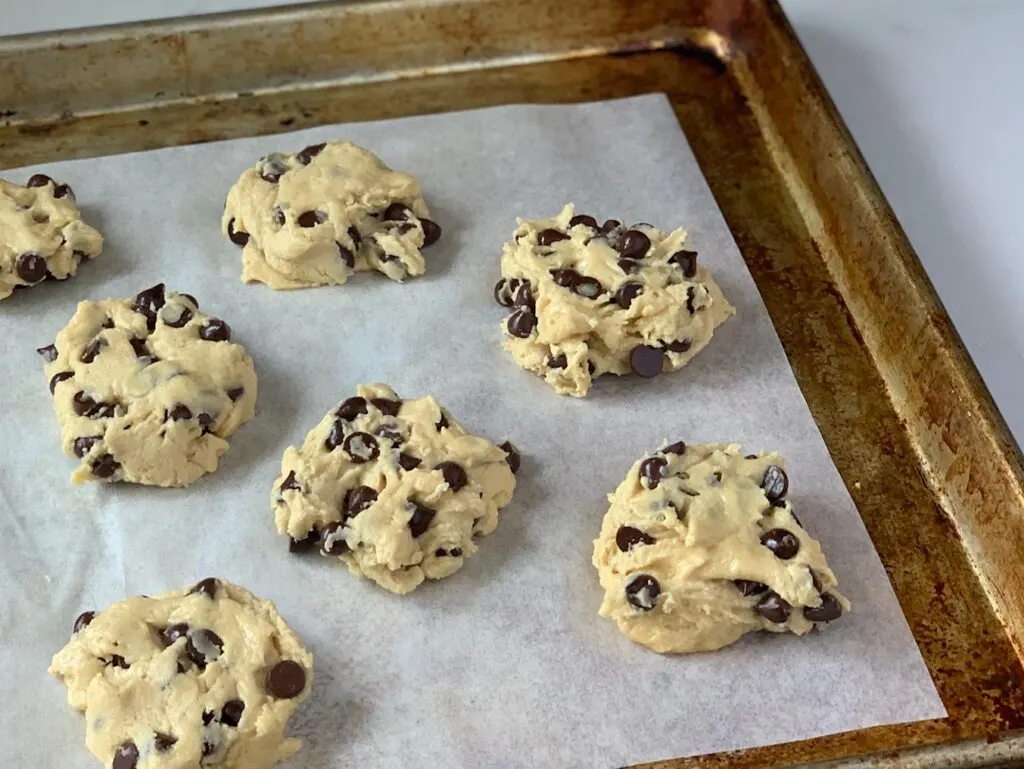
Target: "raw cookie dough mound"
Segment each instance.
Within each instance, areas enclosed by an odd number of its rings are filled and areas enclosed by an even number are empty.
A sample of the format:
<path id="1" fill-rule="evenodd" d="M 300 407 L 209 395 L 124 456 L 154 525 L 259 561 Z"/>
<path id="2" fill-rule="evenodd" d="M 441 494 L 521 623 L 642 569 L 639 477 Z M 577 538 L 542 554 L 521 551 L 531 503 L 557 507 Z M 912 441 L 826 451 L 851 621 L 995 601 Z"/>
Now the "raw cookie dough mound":
<path id="1" fill-rule="evenodd" d="M 473 537 L 491 534 L 498 524 L 498 511 L 511 501 L 521 457 L 509 441 L 498 446 L 481 437 L 472 435 L 431 397 L 403 401 L 386 384 L 359 385 L 356 396 L 346 399 L 309 432 L 301 448 L 289 447 L 283 455 L 281 476 L 274 483 L 272 501 L 278 531 L 291 537 L 290 550 L 296 552 L 318 547 L 323 555 L 338 556 L 352 572 L 366 577 L 393 592 L 405 595 L 426 579 L 441 579 L 457 571 L 477 549 Z"/>
<path id="2" fill-rule="evenodd" d="M 684 247 L 686 232 L 680 228 L 668 234 L 644 223 L 628 228 L 612 219 L 599 226 L 593 217 L 575 214 L 571 203 L 555 218 L 532 221 L 520 219 L 512 242 L 505 244 L 501 261 L 501 278 L 493 291 L 496 301 L 512 310 L 503 323 L 507 347 L 520 366 L 543 377 L 558 393 L 585 397 L 593 380 L 604 373 L 623 374 L 631 372 L 643 377 L 680 369 L 710 341 L 713 331 L 734 312 L 707 269 L 697 265 L 697 253 Z"/>
<path id="3" fill-rule="evenodd" d="M 438 240 L 442 229 L 431 219 L 417 180 L 410 175 L 392 170 L 372 153 L 346 141 L 312 145 L 295 154 L 275 153 L 261 159 L 254 167 L 245 171 L 229 193 L 221 225 L 225 234 L 243 249 L 243 282 L 262 282 L 277 290 L 346 283 L 353 272 L 377 269 L 395 281 L 423 274 L 426 266 L 420 250 Z"/>
<path id="4" fill-rule="evenodd" d="M 36 285 L 47 278 L 62 280 L 73 276 L 81 262 L 95 257 L 102 251 L 103 239 L 97 231 L 83 222 L 72 189 L 66 184 L 58 183 L 44 174 L 35 174 L 24 187 L 0 179 L 0 300 L 10 296 L 16 287 Z"/>
<path id="5" fill-rule="evenodd" d="M 69 704 L 85 714 L 87 748 L 110 769 L 193 769 L 199 766 L 223 769 L 268 769 L 298 751 L 301 742 L 285 736 L 286 725 L 300 703 L 307 698 L 312 680 L 312 656 L 270 603 L 229 582 L 208 578 L 195 585 L 152 598 L 137 597 L 115 604 L 101 613 L 85 612 L 76 619 L 72 639 L 54 658 L 49 671 L 67 684 Z"/>
<path id="6" fill-rule="evenodd" d="M 685 445 L 680 441 L 636 462 L 613 495 L 594 549 L 593 561 L 606 594 L 599 615 L 613 618 L 628 638 L 661 653 L 709 651 L 731 644 L 748 632 L 760 630 L 804 634 L 850 610 L 848 601 L 835 589 L 837 584 L 818 543 L 801 527 L 786 496 L 789 483 L 779 454 L 741 455 L 739 444 Z"/>
<path id="7" fill-rule="evenodd" d="M 57 336 L 56 343 L 37 349 L 46 362 L 45 370 L 60 425 L 64 452 L 82 461 L 71 477 L 76 484 L 87 480 L 124 481 L 161 486 L 184 486 L 217 468 L 219 458 L 229 446 L 225 439 L 254 416 L 257 382 L 252 359 L 241 345 L 230 342 L 231 329 L 223 320 L 203 314 L 193 296 L 166 291 L 160 283 L 130 299 L 81 302 L 68 325 Z"/>

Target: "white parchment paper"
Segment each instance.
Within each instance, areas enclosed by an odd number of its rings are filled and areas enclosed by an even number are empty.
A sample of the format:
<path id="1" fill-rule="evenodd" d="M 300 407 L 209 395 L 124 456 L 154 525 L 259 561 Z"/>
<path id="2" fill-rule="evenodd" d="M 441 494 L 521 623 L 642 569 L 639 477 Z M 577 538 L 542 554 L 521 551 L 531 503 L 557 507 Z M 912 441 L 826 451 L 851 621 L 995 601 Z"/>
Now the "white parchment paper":
<path id="1" fill-rule="evenodd" d="M 289 767 L 603 767 L 787 741 L 881 724 L 944 716 L 944 711 L 874 550 L 799 391 L 761 300 L 664 96 L 575 106 L 519 106 L 377 123 L 341 126 L 4 172 L 18 182 L 39 169 L 72 185 L 87 217 L 108 238 L 105 252 L 72 280 L 19 292 L 1 304 L 0 515 L 0 765 L 79 769 L 96 765 L 83 745 L 84 724 L 45 669 L 80 611 L 220 575 L 273 600 L 316 657 L 313 694 L 292 724 L 306 746 Z M 751 450 L 776 449 L 788 457 L 794 508 L 823 548 L 855 610 L 824 633 L 802 638 L 759 634 L 715 654 L 667 658 L 631 643 L 596 613 L 601 596 L 590 554 L 611 492 L 635 459 L 665 439 L 740 441 Z M 515 498 L 476 557 L 454 576 L 398 598 L 317 556 L 293 557 L 275 532 L 268 497 L 282 454 L 359 382 L 387 381 L 405 396 L 432 393 L 472 430 L 496 439 L 509 436 L 525 453 Z M 36 347 L 51 342 L 81 299 L 128 296 L 159 281 L 197 296 L 202 308 L 227 320 L 256 360 L 260 389 L 257 418 L 237 432 L 218 472 L 181 491 L 99 483 L 73 488 Z M 519 216 L 552 216 L 569 200 L 594 217 L 689 228 L 690 240 L 739 311 L 686 370 L 652 380 L 601 378 L 585 401 L 556 396 L 543 381 L 518 369 L 501 347 L 503 310 L 491 298 L 501 248 Z M 420 178 L 443 239 L 426 254 L 429 274 L 400 286 L 375 273 L 362 275 L 343 287 L 281 293 L 239 283 L 240 251 L 218 232 L 223 200 L 239 173 L 261 155 L 334 138 L 349 138 Z"/>

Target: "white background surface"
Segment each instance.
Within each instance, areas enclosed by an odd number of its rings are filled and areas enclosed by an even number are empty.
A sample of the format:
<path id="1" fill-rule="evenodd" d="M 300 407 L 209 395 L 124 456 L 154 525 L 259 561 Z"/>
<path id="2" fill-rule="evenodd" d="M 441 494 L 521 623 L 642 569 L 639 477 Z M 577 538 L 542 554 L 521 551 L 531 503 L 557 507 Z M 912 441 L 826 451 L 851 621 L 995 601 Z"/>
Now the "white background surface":
<path id="1" fill-rule="evenodd" d="M 1024 263 L 1018 243 L 1024 184 L 1024 84 L 1024 46 L 1020 45 L 1020 31 L 1024 26 L 1024 0 L 782 0 L 786 10 L 919 255 L 1018 441 L 1024 440 L 1024 400 L 1017 397 L 1024 370 Z M 285 0 L 0 0 L 0 35 L 126 21 L 285 4 Z"/>

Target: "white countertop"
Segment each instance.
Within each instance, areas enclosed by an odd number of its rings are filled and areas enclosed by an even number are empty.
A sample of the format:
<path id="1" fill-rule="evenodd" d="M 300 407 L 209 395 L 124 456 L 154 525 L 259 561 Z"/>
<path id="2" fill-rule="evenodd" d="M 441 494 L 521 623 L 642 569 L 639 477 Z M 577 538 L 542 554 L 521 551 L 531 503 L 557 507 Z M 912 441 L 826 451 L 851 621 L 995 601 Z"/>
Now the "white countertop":
<path id="1" fill-rule="evenodd" d="M 1015 241 L 1024 213 L 1024 84 L 1024 48 L 1019 41 L 1024 22 L 1024 0 L 783 0 L 783 5 L 914 246 L 1018 441 L 1024 443 L 1024 399 L 1017 397 L 1024 370 L 1024 257 Z M 285 0 L 0 0 L 0 35 L 286 4 Z"/>

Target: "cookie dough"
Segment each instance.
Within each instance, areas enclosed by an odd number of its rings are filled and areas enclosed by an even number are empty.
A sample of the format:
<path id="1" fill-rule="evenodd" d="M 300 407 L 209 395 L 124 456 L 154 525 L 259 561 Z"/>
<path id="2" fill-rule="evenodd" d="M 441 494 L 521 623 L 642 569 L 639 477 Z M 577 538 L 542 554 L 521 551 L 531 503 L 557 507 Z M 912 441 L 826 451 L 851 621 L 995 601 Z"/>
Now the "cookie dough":
<path id="1" fill-rule="evenodd" d="M 502 326 L 507 336 L 506 346 L 520 366 L 541 376 L 559 393 L 583 398 L 595 378 L 607 373 L 652 377 L 664 371 L 677 371 L 710 342 L 713 331 L 734 312 L 707 269 L 697 264 L 697 253 L 684 247 L 686 232 L 680 228 L 668 234 L 644 223 L 627 228 L 614 219 L 599 225 L 592 216 L 576 214 L 572 203 L 553 219 L 519 220 L 512 242 L 505 244 L 501 261 L 501 278 L 493 290 L 497 303 L 512 309 Z"/>
<path id="2" fill-rule="evenodd" d="M 199 766 L 226 769 L 268 769 L 298 751 L 300 740 L 284 737 L 288 720 L 308 695 L 312 681 L 312 656 L 269 601 L 262 600 L 240 587 L 211 577 L 196 584 L 155 598 L 135 597 L 116 604 L 101 613 L 85 612 L 74 622 L 74 633 L 68 644 L 54 656 L 50 671 L 67 685 L 69 704 L 85 714 L 87 747 L 105 766 L 114 769 L 192 769 Z"/>
<path id="3" fill-rule="evenodd" d="M 386 384 L 359 385 L 356 394 L 325 415 L 299 448 L 289 447 L 283 455 L 281 474 L 273 485 L 272 502 L 278 532 L 289 536 L 293 553 L 318 548 L 321 554 L 340 557 L 352 573 L 367 577 L 392 592 L 405 595 L 427 579 L 440 579 L 455 573 L 477 549 L 473 537 L 489 535 L 496 529 L 499 512 L 512 498 L 521 455 L 508 440 L 500 446 L 470 433 L 430 396 L 404 401 Z"/>
<path id="4" fill-rule="evenodd" d="M 378 270 L 399 283 L 406 277 L 422 275 L 426 269 L 421 249 L 438 241 L 442 229 L 431 219 L 417 180 L 412 175 L 391 170 L 376 155 L 347 141 L 313 145 L 293 154 L 275 153 L 261 159 L 254 167 L 245 171 L 228 195 L 221 225 L 225 235 L 243 250 L 243 282 L 262 282 L 275 289 L 289 289 L 345 283 L 355 271 Z"/>
<path id="5" fill-rule="evenodd" d="M 129 299 L 81 302 L 68 325 L 58 333 L 55 343 L 36 350 L 43 358 L 66 454 L 82 461 L 71 477 L 74 484 L 89 480 L 122 481 L 161 486 L 185 486 L 217 467 L 218 459 L 229 448 L 225 439 L 253 417 L 258 384 L 251 358 L 242 346 L 231 342 L 231 329 L 223 320 L 202 313 L 194 296 L 167 291 L 161 283 Z"/>
<path id="6" fill-rule="evenodd" d="M 16 287 L 36 285 L 47 278 L 63 280 L 74 275 L 81 262 L 96 257 L 102 251 L 103 239 L 97 231 L 83 222 L 72 189 L 66 184 L 57 182 L 43 174 L 32 175 L 25 187 L 0 179 L 0 300 L 10 296 Z"/>
<path id="7" fill-rule="evenodd" d="M 729 645 L 748 632 L 762 630 L 802 634 L 840 617 L 851 605 L 836 589 L 837 582 L 817 542 L 802 528 L 787 497 L 788 479 L 778 454 L 741 455 L 739 444 L 715 444 L 686 446 L 680 441 L 636 462 L 613 495 L 594 549 L 593 562 L 605 593 L 599 615 L 612 618 L 629 638 L 660 653 L 710 651 Z"/>

